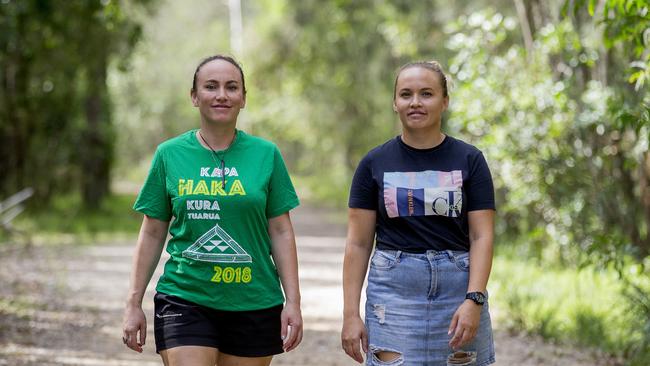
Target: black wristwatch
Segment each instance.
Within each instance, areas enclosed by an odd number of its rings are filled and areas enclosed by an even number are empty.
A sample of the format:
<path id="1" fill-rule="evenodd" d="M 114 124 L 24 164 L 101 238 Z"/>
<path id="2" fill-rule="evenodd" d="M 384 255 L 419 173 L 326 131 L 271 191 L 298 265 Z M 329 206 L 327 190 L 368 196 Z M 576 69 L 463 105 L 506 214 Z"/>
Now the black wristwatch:
<path id="1" fill-rule="evenodd" d="M 486 295 L 481 292 L 469 292 L 468 294 L 467 292 L 465 299 L 469 299 L 471 300 L 478 305 L 482 306 L 485 303 L 486 299 Z"/>

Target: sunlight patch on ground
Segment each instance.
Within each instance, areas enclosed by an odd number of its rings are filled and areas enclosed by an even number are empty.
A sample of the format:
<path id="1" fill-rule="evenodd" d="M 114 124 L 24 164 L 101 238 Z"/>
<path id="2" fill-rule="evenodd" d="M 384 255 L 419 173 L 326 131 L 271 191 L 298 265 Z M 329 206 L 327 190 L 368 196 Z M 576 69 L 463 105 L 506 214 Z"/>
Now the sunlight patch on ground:
<path id="1" fill-rule="evenodd" d="M 105 355 L 97 354 L 91 352 L 77 351 L 65 349 L 53 349 L 25 346 L 11 343 L 4 346 L 0 351 L 0 355 L 12 356 L 12 360 L 17 360 L 20 362 L 38 362 L 43 365 L 74 365 L 93 366 L 97 365 L 116 366 L 130 366 L 135 365 L 154 366 L 158 366 L 161 362 L 151 362 L 140 359 L 136 360 L 111 360 L 106 358 Z"/>

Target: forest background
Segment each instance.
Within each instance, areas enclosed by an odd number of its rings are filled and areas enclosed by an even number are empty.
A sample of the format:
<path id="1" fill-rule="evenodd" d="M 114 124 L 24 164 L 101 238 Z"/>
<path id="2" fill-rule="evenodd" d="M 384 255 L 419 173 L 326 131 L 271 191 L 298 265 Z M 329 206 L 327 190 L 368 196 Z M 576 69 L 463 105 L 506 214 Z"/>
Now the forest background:
<path id="1" fill-rule="evenodd" d="M 445 65 L 453 81 L 450 109 L 444 117 L 443 131 L 478 146 L 489 160 L 497 196 L 496 256 L 490 289 L 503 323 L 515 330 L 539 334 L 550 340 L 600 349 L 630 365 L 641 365 L 650 358 L 650 93 L 650 4 L 641 0 L 460 0 L 456 1 L 358 0 L 236 0 L 179 2 L 168 0 L 104 0 L 98 1 L 0 0 L 0 201 L 28 186 L 35 189 L 27 210 L 12 223 L 21 232 L 56 241 L 71 235 L 92 242 L 99 234 L 136 233 L 140 218 L 129 210 L 157 144 L 198 125 L 198 115 L 188 99 L 194 67 L 203 57 L 218 53 L 234 54 L 243 64 L 249 93 L 238 127 L 279 144 L 303 200 L 332 207 L 344 214 L 350 180 L 358 161 L 370 149 L 399 133 L 399 121 L 390 108 L 395 70 L 407 61 L 436 59 Z M 17 245 L 22 236 L 0 230 L 0 245 Z"/>

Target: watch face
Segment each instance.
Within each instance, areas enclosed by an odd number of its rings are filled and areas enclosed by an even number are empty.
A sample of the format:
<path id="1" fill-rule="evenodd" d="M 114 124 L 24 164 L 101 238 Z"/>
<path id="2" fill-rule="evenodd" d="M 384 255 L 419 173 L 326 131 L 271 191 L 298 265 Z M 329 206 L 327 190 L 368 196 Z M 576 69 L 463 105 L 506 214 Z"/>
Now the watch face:
<path id="1" fill-rule="evenodd" d="M 480 292 L 471 292 L 466 295 L 466 298 L 471 300 L 475 302 L 475 303 L 479 305 L 483 305 L 484 304 L 486 299 L 484 294 Z"/>
<path id="2" fill-rule="evenodd" d="M 477 299 L 480 303 L 484 303 L 485 301 L 485 295 L 482 293 L 478 292 L 477 294 L 476 292 L 477 298 Z"/>

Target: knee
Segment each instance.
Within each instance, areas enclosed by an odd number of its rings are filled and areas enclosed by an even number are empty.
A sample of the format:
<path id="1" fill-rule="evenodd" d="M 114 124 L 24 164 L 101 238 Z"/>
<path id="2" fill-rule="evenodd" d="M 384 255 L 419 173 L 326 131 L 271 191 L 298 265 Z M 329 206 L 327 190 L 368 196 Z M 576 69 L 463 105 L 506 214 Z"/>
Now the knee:
<path id="1" fill-rule="evenodd" d="M 404 363 L 403 357 L 402 353 L 397 350 L 387 348 L 383 347 L 378 347 L 371 345 L 370 348 L 372 360 L 371 364 L 379 366 L 386 365 L 394 366 L 403 365 Z"/>

